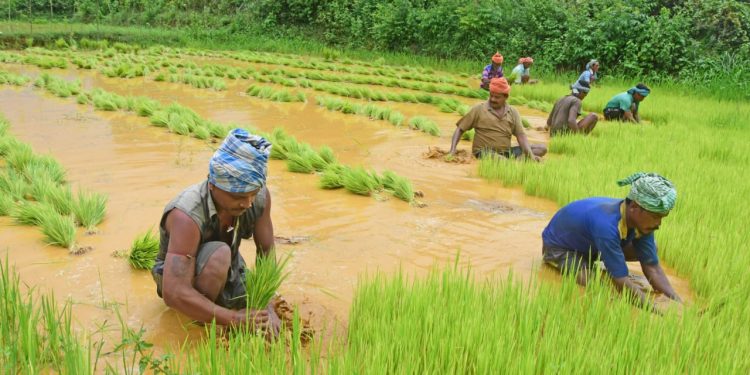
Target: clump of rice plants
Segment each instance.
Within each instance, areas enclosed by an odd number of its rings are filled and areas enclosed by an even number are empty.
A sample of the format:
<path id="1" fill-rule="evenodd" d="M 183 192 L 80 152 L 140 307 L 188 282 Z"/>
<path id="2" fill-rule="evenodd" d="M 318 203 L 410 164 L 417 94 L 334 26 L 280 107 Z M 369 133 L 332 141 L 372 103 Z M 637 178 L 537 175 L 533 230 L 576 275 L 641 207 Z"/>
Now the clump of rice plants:
<path id="1" fill-rule="evenodd" d="M 45 237 L 44 241 L 50 244 L 70 249 L 73 249 L 75 245 L 76 225 L 72 216 L 68 215 L 62 215 L 56 212 L 55 212 L 41 218 L 39 225 Z"/>
<path id="2" fill-rule="evenodd" d="M 10 213 L 10 215 L 17 224 L 35 226 L 40 225 L 45 217 L 48 217 L 54 215 L 58 215 L 54 208 L 46 203 L 36 202 L 20 201 Z"/>
<path id="3" fill-rule="evenodd" d="M 59 184 L 65 181 L 66 172 L 60 163 L 49 155 L 34 155 L 34 157 L 27 162 L 23 173 L 32 184 L 34 180 L 47 179 Z"/>
<path id="4" fill-rule="evenodd" d="M 149 117 L 153 115 L 161 106 L 158 101 L 145 97 L 134 97 L 133 100 L 132 110 L 140 116 L 145 117 Z"/>
<path id="5" fill-rule="evenodd" d="M 64 98 L 79 94 L 81 91 L 80 81 L 76 81 L 70 82 L 50 75 L 44 72 L 35 82 L 34 85 L 38 87 L 43 88 L 55 95 Z"/>
<path id="6" fill-rule="evenodd" d="M 421 116 L 415 116 L 410 119 L 409 123 L 409 127 L 413 129 L 417 129 L 428 134 L 435 136 L 440 136 L 440 128 L 432 121 L 425 117 Z"/>
<path id="7" fill-rule="evenodd" d="M 553 105 L 553 104 L 546 102 L 534 100 L 531 100 L 526 103 L 527 106 L 534 109 L 537 109 L 544 112 L 551 112 Z"/>
<path id="8" fill-rule="evenodd" d="M 27 77 L 22 75 L 18 75 L 8 72 L 0 71 L 0 84 L 6 84 L 18 86 L 22 86 L 29 82 L 30 79 Z"/>
<path id="9" fill-rule="evenodd" d="M 475 133 L 475 131 L 474 129 L 470 129 L 470 130 L 463 132 L 461 139 L 463 140 L 472 141 L 473 141 Z"/>
<path id="10" fill-rule="evenodd" d="M 456 108 L 456 112 L 460 115 L 463 116 L 467 114 L 470 111 L 471 107 L 472 106 L 466 105 L 461 105 Z"/>
<path id="11" fill-rule="evenodd" d="M 136 269 L 150 269 L 154 266 L 156 257 L 159 251 L 159 238 L 150 230 L 134 239 L 128 254 L 128 261 L 131 266 Z"/>
<path id="12" fill-rule="evenodd" d="M 107 196 L 99 193 L 87 193 L 79 190 L 73 205 L 73 213 L 78 223 L 89 231 L 93 231 L 98 224 L 102 222 L 106 214 L 106 208 Z"/>
<path id="13" fill-rule="evenodd" d="M 394 196 L 407 202 L 412 202 L 414 199 L 414 192 L 413 187 L 410 181 L 403 177 L 398 175 L 391 171 L 384 171 L 382 175 L 381 181 L 386 190 L 390 190 Z"/>
<path id="14" fill-rule="evenodd" d="M 48 204 L 55 209 L 55 211 L 62 215 L 68 215 L 72 213 L 74 201 L 72 192 L 69 186 L 65 185 L 60 185 L 46 179 L 32 181 L 32 194 L 37 201 L 43 202 Z"/>
<path id="15" fill-rule="evenodd" d="M 305 102 L 306 98 L 304 94 L 300 92 L 291 92 L 285 89 L 276 90 L 269 86 L 264 87 L 256 85 L 251 85 L 246 91 L 247 94 L 263 99 L 281 102 Z"/>
<path id="16" fill-rule="evenodd" d="M 14 169 L 8 169 L 3 172 L 0 172 L 0 192 L 5 196 L 9 197 L 14 200 L 24 200 L 31 190 L 31 187 L 23 176 Z"/>
<path id="17" fill-rule="evenodd" d="M 107 111 L 115 111 L 128 108 L 128 102 L 126 98 L 117 94 L 111 93 L 100 89 L 96 89 L 91 92 L 91 101 L 96 109 Z"/>
<path id="18" fill-rule="evenodd" d="M 397 126 L 402 126 L 404 122 L 405 118 L 403 114 L 399 112 L 395 111 L 393 111 L 389 114 L 388 120 L 392 125 Z"/>
<path id="19" fill-rule="evenodd" d="M 342 171 L 341 176 L 341 181 L 344 188 L 352 193 L 360 195 L 368 195 L 377 190 L 380 184 L 376 177 L 361 167 L 356 167 L 354 168 L 348 168 Z"/>
<path id="20" fill-rule="evenodd" d="M 335 189 L 342 188 L 343 186 L 342 174 L 346 168 L 344 166 L 337 164 L 332 164 L 322 172 L 321 176 L 320 174 L 319 186 L 324 189 Z"/>
<path id="21" fill-rule="evenodd" d="M 247 290 L 246 291 L 246 307 L 249 309 L 258 310 L 267 307 L 273 297 L 276 293 L 282 282 L 286 278 L 287 274 L 285 270 L 289 257 L 283 257 L 278 262 L 275 258 L 275 252 L 271 251 L 269 255 L 265 256 L 257 256 L 254 268 L 246 269 L 245 273 Z"/>
<path id="22" fill-rule="evenodd" d="M 13 208 L 15 204 L 15 202 L 13 198 L 9 195 L 5 194 L 0 194 L 0 216 L 5 216 L 9 215 Z"/>
<path id="23" fill-rule="evenodd" d="M 290 172 L 299 173 L 312 173 L 316 170 L 308 156 L 311 154 L 300 154 L 295 153 L 287 155 L 286 161 L 287 167 Z"/>
<path id="24" fill-rule="evenodd" d="M 525 118 L 521 118 L 522 124 L 523 127 L 528 129 L 529 128 L 531 127 L 530 122 Z"/>
<path id="25" fill-rule="evenodd" d="M 328 164 L 335 164 L 336 162 L 336 158 L 332 149 L 328 146 L 321 146 L 318 153 L 323 160 Z"/>

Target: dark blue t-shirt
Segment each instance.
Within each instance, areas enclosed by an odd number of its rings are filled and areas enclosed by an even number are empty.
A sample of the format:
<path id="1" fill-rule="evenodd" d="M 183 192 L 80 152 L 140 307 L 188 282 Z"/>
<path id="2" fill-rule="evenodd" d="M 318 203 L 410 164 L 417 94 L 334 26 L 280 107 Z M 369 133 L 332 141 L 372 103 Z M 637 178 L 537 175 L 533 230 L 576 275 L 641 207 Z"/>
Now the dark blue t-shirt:
<path id="1" fill-rule="evenodd" d="M 619 199 L 600 197 L 595 197 L 572 202 L 561 209 L 556 213 L 542 233 L 543 243 L 548 246 L 578 251 L 588 256 L 590 251 L 591 259 L 595 259 L 600 256 L 611 276 L 615 278 L 623 277 L 629 275 L 622 248 L 632 241 L 640 262 L 646 264 L 658 264 L 655 241 L 652 233 L 636 238 L 636 229 L 629 229 L 624 237 L 621 233 L 620 227 L 622 216 L 620 208 L 623 200 Z"/>

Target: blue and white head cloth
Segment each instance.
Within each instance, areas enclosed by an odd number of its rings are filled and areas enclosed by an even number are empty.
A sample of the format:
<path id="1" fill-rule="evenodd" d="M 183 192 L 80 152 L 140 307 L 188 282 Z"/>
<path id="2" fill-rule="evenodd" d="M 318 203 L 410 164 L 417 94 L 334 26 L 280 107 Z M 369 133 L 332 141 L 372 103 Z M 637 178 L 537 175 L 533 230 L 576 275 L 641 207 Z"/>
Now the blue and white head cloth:
<path id="1" fill-rule="evenodd" d="M 586 70 L 590 70 L 593 66 L 598 64 L 598 61 L 596 59 L 592 59 L 586 64 L 585 69 Z"/>
<path id="2" fill-rule="evenodd" d="M 590 87 L 589 83 L 585 81 L 580 80 L 572 85 L 571 84 L 572 93 L 574 94 L 585 93 L 589 93 L 590 89 Z"/>
<path id="3" fill-rule="evenodd" d="M 644 84 L 643 83 L 639 83 L 634 87 L 628 90 L 628 94 L 632 94 L 637 93 L 643 96 L 644 97 L 648 96 L 650 93 L 650 88 Z"/>
<path id="4" fill-rule="evenodd" d="M 208 181 L 220 189 L 231 193 L 245 193 L 256 190 L 265 185 L 268 159 L 272 144 L 262 137 L 250 134 L 245 130 L 237 128 L 231 131 L 213 156 L 209 163 L 209 174 Z"/>

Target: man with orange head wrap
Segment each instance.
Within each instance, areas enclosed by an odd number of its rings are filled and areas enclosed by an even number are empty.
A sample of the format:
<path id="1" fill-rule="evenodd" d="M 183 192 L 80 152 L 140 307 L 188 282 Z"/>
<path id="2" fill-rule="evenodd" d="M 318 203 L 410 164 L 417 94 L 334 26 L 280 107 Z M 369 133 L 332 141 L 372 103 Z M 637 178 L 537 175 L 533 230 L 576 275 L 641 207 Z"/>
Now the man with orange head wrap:
<path id="1" fill-rule="evenodd" d="M 482 82 L 480 88 L 485 90 L 489 90 L 489 86 L 491 79 L 503 77 L 503 69 L 502 64 L 504 60 L 503 56 L 498 52 L 492 56 L 492 63 L 486 66 L 482 74 Z"/>
<path id="2" fill-rule="evenodd" d="M 516 109 L 506 103 L 511 88 L 506 78 L 494 78 L 489 85 L 490 96 L 488 101 L 474 106 L 468 113 L 457 122 L 457 127 L 452 137 L 450 153 L 454 155 L 458 142 L 465 131 L 475 129 L 475 133 L 472 148 L 472 153 L 479 158 L 489 154 L 502 156 L 508 158 L 518 158 L 523 155 L 536 161 L 540 161 L 542 156 L 546 154 L 546 146 L 541 144 L 530 144 L 525 134 L 520 115 Z M 519 146 L 511 147 L 511 135 L 516 135 Z"/>

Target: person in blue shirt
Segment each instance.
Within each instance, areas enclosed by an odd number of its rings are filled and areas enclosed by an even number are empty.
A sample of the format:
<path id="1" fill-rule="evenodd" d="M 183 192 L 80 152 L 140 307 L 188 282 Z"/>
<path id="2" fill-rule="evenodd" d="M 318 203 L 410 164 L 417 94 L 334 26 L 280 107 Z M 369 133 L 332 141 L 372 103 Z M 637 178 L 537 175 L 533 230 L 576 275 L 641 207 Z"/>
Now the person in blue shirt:
<path id="1" fill-rule="evenodd" d="M 575 201 L 565 206 L 555 214 L 543 232 L 543 261 L 564 273 L 575 272 L 578 284 L 586 285 L 593 263 L 600 258 L 619 291 L 626 290 L 643 306 L 651 306 L 647 294 L 630 278 L 626 262 L 638 260 L 645 276 L 655 291 L 660 292 L 676 302 L 682 302 L 668 280 L 659 262 L 654 234 L 675 204 L 676 190 L 670 181 L 656 173 L 638 173 L 617 182 L 620 186 L 633 185 L 626 199 L 596 197 Z"/>
<path id="2" fill-rule="evenodd" d="M 595 82 L 598 77 L 597 73 L 599 69 L 599 63 L 596 59 L 592 59 L 586 64 L 585 69 L 581 74 L 576 82 L 585 82 L 591 85 Z"/>
<path id="3" fill-rule="evenodd" d="M 606 105 L 603 111 L 605 119 L 609 121 L 613 120 L 629 122 L 640 123 L 639 108 L 641 102 L 649 95 L 651 91 L 649 87 L 642 83 L 638 83 L 636 86 L 622 93 L 615 95 Z"/>

